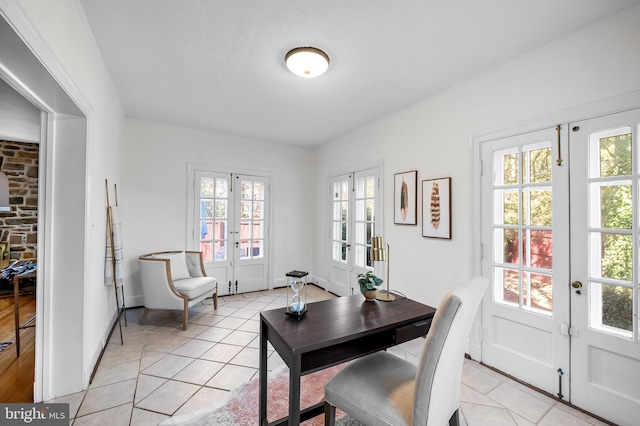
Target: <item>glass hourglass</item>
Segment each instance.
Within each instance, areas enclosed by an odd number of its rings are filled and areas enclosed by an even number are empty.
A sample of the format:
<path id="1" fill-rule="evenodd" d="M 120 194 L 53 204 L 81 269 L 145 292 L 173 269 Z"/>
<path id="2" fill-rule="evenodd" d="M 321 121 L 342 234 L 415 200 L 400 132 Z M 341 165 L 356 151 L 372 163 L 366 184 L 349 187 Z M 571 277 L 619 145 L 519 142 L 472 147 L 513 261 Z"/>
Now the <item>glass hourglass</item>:
<path id="1" fill-rule="evenodd" d="M 306 278 L 307 272 L 297 271 L 293 271 L 286 274 L 288 278 L 287 303 L 286 313 L 289 315 L 293 315 L 299 318 L 303 316 L 307 312 L 306 299 Z M 289 296 L 290 289 L 293 293 L 290 298 Z"/>

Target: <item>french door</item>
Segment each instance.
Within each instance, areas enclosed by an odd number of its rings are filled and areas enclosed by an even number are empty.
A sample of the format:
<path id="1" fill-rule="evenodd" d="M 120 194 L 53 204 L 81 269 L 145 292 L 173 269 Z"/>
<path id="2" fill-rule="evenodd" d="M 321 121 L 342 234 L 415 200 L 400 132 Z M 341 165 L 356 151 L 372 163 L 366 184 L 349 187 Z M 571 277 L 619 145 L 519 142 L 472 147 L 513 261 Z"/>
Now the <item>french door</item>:
<path id="1" fill-rule="evenodd" d="M 330 257 L 328 277 L 328 290 L 342 296 L 350 295 L 359 290 L 356 278 L 357 274 L 373 270 L 375 265 L 371 259 L 371 238 L 378 228 L 380 191 L 378 167 L 341 175 L 330 178 L 330 203 L 329 243 Z"/>
<path id="2" fill-rule="evenodd" d="M 566 158 L 566 140 L 561 141 L 565 152 L 558 152 L 558 131 L 553 128 L 484 143 L 482 150 L 483 174 L 482 220 L 483 274 L 493 282 L 491 294 L 483 299 L 482 358 L 484 362 L 552 394 L 568 395 L 570 374 L 568 333 L 562 332 L 569 327 L 569 304 L 568 199 L 563 194 L 568 194 L 568 166 L 566 162 L 558 165 L 557 158 Z"/>
<path id="3" fill-rule="evenodd" d="M 492 294 L 483 301 L 482 358 L 484 362 L 618 424 L 636 424 L 640 409 L 640 361 L 639 310 L 640 290 L 638 270 L 640 239 L 640 181 L 638 139 L 640 110 L 632 110 L 525 134 L 483 143 L 482 214 L 483 274 L 493 280 Z"/>
<path id="4" fill-rule="evenodd" d="M 268 245 L 269 177 L 195 171 L 194 187 L 195 191 L 194 228 L 194 248 L 203 252 L 204 265 L 208 275 L 217 277 L 220 295 L 234 294 L 268 289 Z"/>
<path id="5" fill-rule="evenodd" d="M 573 375 L 572 384 L 572 402 L 618 424 L 637 424 L 640 413 L 640 351 L 638 314 L 640 289 L 638 272 L 640 231 L 639 217 L 640 203 L 638 132 L 640 121 L 640 109 L 569 124 L 571 143 L 571 229 L 572 239 L 571 262 L 572 266 L 571 277 L 572 342 L 571 357 Z"/>

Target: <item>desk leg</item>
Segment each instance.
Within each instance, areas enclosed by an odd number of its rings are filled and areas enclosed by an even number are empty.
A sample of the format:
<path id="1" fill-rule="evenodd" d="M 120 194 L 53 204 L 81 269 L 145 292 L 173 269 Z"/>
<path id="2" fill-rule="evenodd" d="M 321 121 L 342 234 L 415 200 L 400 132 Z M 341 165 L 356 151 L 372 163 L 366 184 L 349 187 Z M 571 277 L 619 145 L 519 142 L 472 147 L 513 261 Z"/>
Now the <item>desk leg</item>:
<path id="1" fill-rule="evenodd" d="M 267 413 L 267 336 L 265 323 L 261 319 L 260 332 L 259 355 L 259 426 L 268 426 Z"/>
<path id="2" fill-rule="evenodd" d="M 20 335 L 19 312 L 19 278 L 16 276 L 14 276 L 14 306 L 15 328 L 15 340 L 17 357 L 21 356 L 20 355 Z"/>
<path id="3" fill-rule="evenodd" d="M 300 387 L 301 365 L 301 354 L 295 353 L 292 358 L 290 369 L 289 386 L 290 384 L 289 397 L 289 426 L 298 426 L 300 423 Z"/>

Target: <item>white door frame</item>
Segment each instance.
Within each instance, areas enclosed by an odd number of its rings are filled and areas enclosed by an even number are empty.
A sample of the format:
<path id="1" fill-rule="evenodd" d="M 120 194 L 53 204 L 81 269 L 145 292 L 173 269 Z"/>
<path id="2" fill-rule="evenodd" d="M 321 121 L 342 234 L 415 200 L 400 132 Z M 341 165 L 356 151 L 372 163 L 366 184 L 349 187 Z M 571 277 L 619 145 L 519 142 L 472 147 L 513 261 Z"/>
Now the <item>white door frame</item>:
<path id="1" fill-rule="evenodd" d="M 88 136 L 93 133 L 92 107 L 69 78 L 48 46 L 34 28 L 17 0 L 0 0 L 0 14 L 12 28 L 0 22 L 5 48 L 0 49 L 0 77 L 43 112 L 39 178 L 38 259 L 35 354 L 34 401 L 40 402 L 86 388 L 99 352 L 87 347 L 89 330 L 83 324 L 89 324 L 89 313 L 85 308 L 91 299 L 89 290 L 91 254 L 89 237 L 91 233 L 89 199 L 91 145 L 87 143 Z M 73 267 L 69 267 L 69 259 L 75 259 Z M 63 293 L 65 297 L 52 297 Z"/>

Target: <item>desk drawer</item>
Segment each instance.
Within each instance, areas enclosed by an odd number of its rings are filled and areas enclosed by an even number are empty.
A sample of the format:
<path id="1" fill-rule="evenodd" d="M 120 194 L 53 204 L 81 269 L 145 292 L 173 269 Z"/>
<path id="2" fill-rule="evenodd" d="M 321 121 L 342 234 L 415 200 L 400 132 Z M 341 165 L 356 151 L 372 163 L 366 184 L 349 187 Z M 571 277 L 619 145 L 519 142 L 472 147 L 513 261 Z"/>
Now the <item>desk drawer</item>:
<path id="1" fill-rule="evenodd" d="M 432 319 L 426 319 L 428 320 L 419 321 L 409 325 L 395 329 L 395 340 L 396 344 L 402 343 L 419 337 L 426 336 L 429 330 L 431 323 Z"/>

